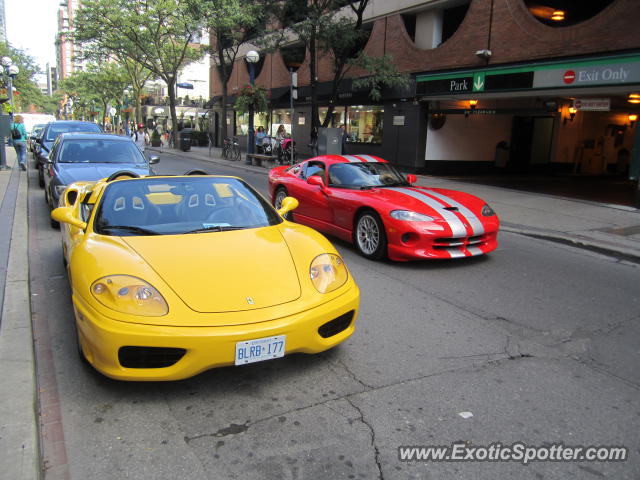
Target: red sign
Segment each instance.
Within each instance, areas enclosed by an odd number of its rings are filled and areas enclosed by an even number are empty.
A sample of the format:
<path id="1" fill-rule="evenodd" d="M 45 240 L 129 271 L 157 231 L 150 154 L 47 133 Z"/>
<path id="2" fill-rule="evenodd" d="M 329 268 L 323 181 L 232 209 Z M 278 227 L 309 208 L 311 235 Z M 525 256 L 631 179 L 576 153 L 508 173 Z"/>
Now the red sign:
<path id="1" fill-rule="evenodd" d="M 576 75 L 574 71 L 573 70 L 569 70 L 564 73 L 563 80 L 565 84 L 569 84 L 573 83 L 576 77 Z"/>

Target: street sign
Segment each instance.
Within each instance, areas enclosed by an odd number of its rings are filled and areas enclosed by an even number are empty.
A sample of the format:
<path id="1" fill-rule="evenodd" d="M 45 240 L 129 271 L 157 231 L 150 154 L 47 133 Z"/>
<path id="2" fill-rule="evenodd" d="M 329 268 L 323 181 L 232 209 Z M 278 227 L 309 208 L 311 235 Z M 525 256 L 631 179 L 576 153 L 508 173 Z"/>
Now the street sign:
<path id="1" fill-rule="evenodd" d="M 597 99 L 591 98 L 589 99 L 574 99 L 573 105 L 577 110 L 584 111 L 610 111 L 610 103 L 611 103 L 609 98 L 603 98 Z"/>
<path id="2" fill-rule="evenodd" d="M 473 90 L 475 92 L 483 91 L 485 86 L 485 74 L 484 72 L 474 73 Z"/>

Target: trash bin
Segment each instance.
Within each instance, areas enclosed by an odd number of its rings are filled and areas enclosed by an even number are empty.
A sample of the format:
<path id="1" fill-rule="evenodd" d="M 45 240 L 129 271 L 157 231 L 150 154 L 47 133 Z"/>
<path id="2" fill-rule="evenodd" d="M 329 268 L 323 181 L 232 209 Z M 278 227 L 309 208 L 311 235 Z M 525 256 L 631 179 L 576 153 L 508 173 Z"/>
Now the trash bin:
<path id="1" fill-rule="evenodd" d="M 191 150 L 192 134 L 192 128 L 186 128 L 178 132 L 179 136 L 179 146 L 180 150 L 185 152 Z"/>

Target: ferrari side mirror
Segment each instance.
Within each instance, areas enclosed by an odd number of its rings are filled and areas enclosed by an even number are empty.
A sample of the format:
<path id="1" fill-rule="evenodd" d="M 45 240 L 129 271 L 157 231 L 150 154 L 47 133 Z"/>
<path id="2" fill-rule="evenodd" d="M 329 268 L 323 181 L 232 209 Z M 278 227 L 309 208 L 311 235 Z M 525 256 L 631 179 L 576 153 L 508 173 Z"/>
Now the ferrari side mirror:
<path id="1" fill-rule="evenodd" d="M 51 218 L 61 223 L 66 223 L 83 230 L 87 228 L 87 224 L 74 216 L 72 207 L 58 207 L 51 212 Z"/>
<path id="2" fill-rule="evenodd" d="M 292 197 L 285 197 L 282 201 L 281 208 L 277 211 L 279 215 L 284 217 L 287 213 L 293 210 L 299 206 L 299 202 L 296 198 Z"/>

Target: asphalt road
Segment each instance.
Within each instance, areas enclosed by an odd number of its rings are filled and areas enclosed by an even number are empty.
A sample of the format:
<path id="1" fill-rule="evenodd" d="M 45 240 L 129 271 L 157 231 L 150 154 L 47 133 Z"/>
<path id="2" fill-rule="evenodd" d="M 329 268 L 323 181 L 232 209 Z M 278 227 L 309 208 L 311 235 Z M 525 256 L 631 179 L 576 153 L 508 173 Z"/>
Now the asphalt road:
<path id="1" fill-rule="evenodd" d="M 297 355 L 244 367 L 216 369 L 182 382 L 139 384 L 109 380 L 81 363 L 75 352 L 69 287 L 62 261 L 59 233 L 50 228 L 44 196 L 31 171 L 29 195 L 32 313 L 49 331 L 53 368 L 51 374 L 40 372 L 40 383 L 57 385 L 68 473 L 71 478 L 236 479 L 424 479 L 463 478 L 486 479 L 637 479 L 640 475 L 640 407 L 638 266 L 574 248 L 507 233 L 500 235 L 500 248 L 487 257 L 452 262 L 399 264 L 366 261 L 350 245 L 333 240 L 362 290 L 362 305 L 355 335 L 339 348 L 315 356 Z M 631 458 L 625 462 L 535 462 L 526 466 L 516 462 L 400 462 L 398 446 L 446 446 L 458 441 L 479 445 L 525 443 L 534 447 L 560 442 L 567 446 L 618 445 L 627 446 Z M 156 169 L 160 173 L 181 173 L 191 168 L 241 176 L 265 194 L 267 176 L 165 155 Z M 55 479 L 61 470 L 48 472 Z"/>

